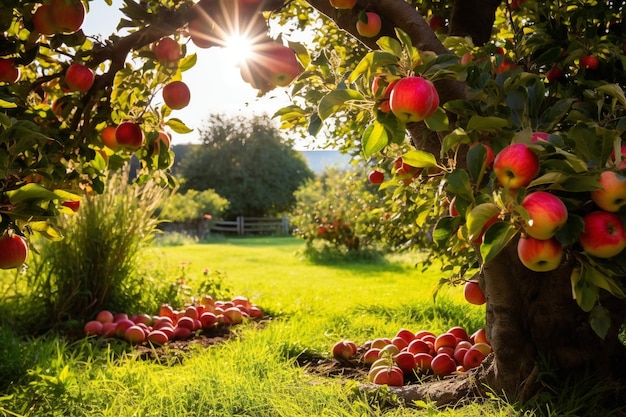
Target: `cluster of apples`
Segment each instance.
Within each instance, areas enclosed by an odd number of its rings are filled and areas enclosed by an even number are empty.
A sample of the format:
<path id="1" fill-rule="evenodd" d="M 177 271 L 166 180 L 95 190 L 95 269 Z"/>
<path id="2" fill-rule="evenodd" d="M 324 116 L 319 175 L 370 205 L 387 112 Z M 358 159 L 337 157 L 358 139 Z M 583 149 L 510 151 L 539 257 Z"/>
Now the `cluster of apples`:
<path id="1" fill-rule="evenodd" d="M 462 373 L 479 366 L 491 352 L 491 346 L 486 336 L 485 330 L 481 328 L 471 335 L 462 327 L 458 326 L 452 328 L 445 332 L 438 335 L 432 332 L 423 330 L 415 333 L 405 328 L 399 330 L 393 338 L 378 338 L 366 343 L 366 350 L 361 357 L 357 357 L 357 347 L 355 343 L 349 340 L 340 340 L 333 345 L 332 352 L 334 357 L 348 360 L 357 359 L 370 366 L 368 374 L 368 381 L 380 385 L 401 386 L 418 376 L 433 375 L 442 377 L 456 373 Z"/>
<path id="2" fill-rule="evenodd" d="M 524 216 L 518 211 L 511 214 L 520 218 L 522 233 L 517 246 L 518 257 L 524 266 L 533 271 L 544 272 L 556 269 L 562 261 L 564 249 L 562 244 L 555 237 L 558 231 L 568 222 L 568 208 L 558 196 L 548 191 L 532 191 L 523 196 L 520 206 L 525 212 Z M 584 228 L 577 240 L 586 254 L 600 258 L 611 258 L 622 252 L 626 247 L 626 234 L 622 221 L 617 213 L 626 203 L 626 178 L 617 171 L 626 167 L 623 161 L 616 163 L 616 158 L 613 154 L 606 170 L 601 173 L 599 180 L 599 189 L 590 192 L 594 209 L 583 216 Z M 487 167 L 492 168 L 498 184 L 508 192 L 514 194 L 531 183 L 540 172 L 540 161 L 534 150 L 526 143 L 516 143 L 503 148 L 491 161 L 487 161 Z M 495 206 L 493 215 L 484 225 L 480 233 L 470 236 L 473 243 L 480 244 L 487 229 L 502 217 L 502 211 Z M 531 143 L 547 140 L 549 135 L 544 132 L 533 132 Z M 453 200 L 450 206 L 450 215 L 455 216 L 459 215 Z M 488 145 L 480 144 L 485 147 L 494 155 Z M 626 146 L 622 152 L 626 155 Z"/>
<path id="3" fill-rule="evenodd" d="M 256 305 L 250 302 L 246 297 L 237 296 L 228 301 L 222 300 L 215 300 L 209 296 L 204 296 L 199 302 L 195 301 L 178 311 L 168 304 L 162 304 L 157 315 L 139 314 L 131 316 L 125 313 L 114 314 L 106 310 L 101 311 L 96 315 L 95 319 L 85 323 L 83 331 L 86 336 L 96 336 L 122 339 L 132 344 L 150 343 L 154 345 L 162 345 L 171 340 L 185 340 L 195 336 L 198 331 L 209 331 L 220 325 L 234 325 L 239 324 L 248 319 L 260 319 L 265 316 L 264 312 Z"/>

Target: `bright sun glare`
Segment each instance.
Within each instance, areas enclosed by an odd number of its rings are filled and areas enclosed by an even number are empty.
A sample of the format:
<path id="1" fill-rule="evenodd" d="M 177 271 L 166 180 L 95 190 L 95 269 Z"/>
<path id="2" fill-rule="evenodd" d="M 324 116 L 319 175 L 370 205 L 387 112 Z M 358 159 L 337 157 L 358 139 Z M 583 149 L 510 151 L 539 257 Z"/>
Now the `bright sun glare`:
<path id="1" fill-rule="evenodd" d="M 250 57 L 252 52 L 253 46 L 253 40 L 241 34 L 233 34 L 226 39 L 224 48 L 225 52 L 230 60 L 235 64 L 241 64 Z"/>

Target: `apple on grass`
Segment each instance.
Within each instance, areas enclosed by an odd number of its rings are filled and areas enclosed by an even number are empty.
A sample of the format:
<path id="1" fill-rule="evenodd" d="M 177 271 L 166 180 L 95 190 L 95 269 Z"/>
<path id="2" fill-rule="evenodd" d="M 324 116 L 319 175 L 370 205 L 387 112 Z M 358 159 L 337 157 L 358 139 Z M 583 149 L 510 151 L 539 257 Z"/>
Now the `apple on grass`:
<path id="1" fill-rule="evenodd" d="M 405 374 L 409 374 L 413 372 L 416 367 L 416 363 L 415 358 L 413 354 L 407 351 L 402 351 L 393 357 L 394 362 Z"/>
<path id="2" fill-rule="evenodd" d="M 600 174 L 599 181 L 601 188 L 596 190 L 591 191 L 591 197 L 594 203 L 602 210 L 610 212 L 618 212 L 622 206 L 626 205 L 626 177 L 614 171 L 605 171 Z"/>
<path id="3" fill-rule="evenodd" d="M 407 351 L 415 355 L 415 354 L 422 353 L 429 353 L 430 351 L 430 345 L 429 345 L 424 341 L 420 339 L 415 339 L 409 343 L 408 348 L 407 346 Z"/>
<path id="4" fill-rule="evenodd" d="M 356 355 L 357 351 L 357 347 L 355 343 L 349 340 L 341 340 L 334 344 L 332 349 L 332 353 L 335 358 L 352 359 Z"/>
<path id="5" fill-rule="evenodd" d="M 370 348 L 364 353 L 363 358 L 363 362 L 366 364 L 372 364 L 379 359 L 380 359 L 380 355 L 381 349 L 377 348 Z"/>
<path id="6" fill-rule="evenodd" d="M 374 12 L 363 12 L 359 14 L 358 19 L 356 24 L 356 28 L 359 35 L 370 38 L 377 36 L 380 32 L 382 25 L 381 16 Z"/>
<path id="7" fill-rule="evenodd" d="M 153 330 L 147 335 L 146 339 L 148 342 L 154 345 L 162 345 L 168 342 L 170 340 L 169 339 L 168 335 L 164 332 L 160 330 Z"/>
<path id="8" fill-rule="evenodd" d="M 554 270 L 560 265 L 563 255 L 563 246 L 554 238 L 543 240 L 538 239 L 528 236 L 521 236 L 517 245 L 517 254 L 522 264 L 527 268 L 536 272 L 546 272 Z"/>
<path id="9" fill-rule="evenodd" d="M 98 312 L 95 319 L 100 322 L 103 323 L 112 323 L 114 319 L 114 316 L 110 311 L 106 310 L 100 310 L 102 311 Z"/>
<path id="10" fill-rule="evenodd" d="M 397 119 L 404 123 L 419 122 L 431 117 L 436 111 L 439 105 L 439 95 L 434 85 L 430 81 L 418 76 L 410 76 L 401 79 L 396 82 L 391 92 L 389 101 L 390 109 Z"/>
<path id="11" fill-rule="evenodd" d="M 433 357 L 432 355 L 426 352 L 421 352 L 414 355 L 415 360 L 416 364 L 416 368 L 422 372 L 426 372 L 430 370 L 431 370 L 432 363 Z"/>
<path id="12" fill-rule="evenodd" d="M 590 255 L 600 258 L 610 258 L 619 254 L 626 248 L 626 232 L 619 216 L 614 213 L 603 211 L 595 211 L 583 216 L 584 228 L 579 237 L 579 241 L 585 252 Z"/>
<path id="13" fill-rule="evenodd" d="M 432 359 L 431 364 L 431 368 L 434 373 L 439 376 L 444 376 L 452 374 L 456 369 L 457 365 L 455 361 L 449 354 L 445 353 L 439 353 Z"/>
<path id="14" fill-rule="evenodd" d="M 12 231 L 8 229 L 0 238 L 0 269 L 13 269 L 22 266 L 25 262 L 28 256 L 29 251 L 27 242 L 24 238 L 16 234 Z"/>
<path id="15" fill-rule="evenodd" d="M 103 323 L 97 320 L 93 320 L 86 323 L 85 324 L 83 330 L 84 330 L 84 334 L 87 336 L 98 335 L 98 336 L 102 335 L 103 331 Z"/>
<path id="16" fill-rule="evenodd" d="M 568 217 L 568 213 L 567 208 L 561 199 L 551 193 L 544 191 L 538 191 L 527 194 L 520 205 L 528 212 L 530 219 L 525 225 L 524 230 L 528 235 L 537 239 L 544 240 L 551 238 L 566 224 Z"/>
<path id="17" fill-rule="evenodd" d="M 508 146 L 501 150 L 495 157 L 493 167 L 495 175 L 500 185 L 504 187 L 508 186 L 512 191 L 526 186 L 538 175 L 540 168 L 540 163 L 538 158 L 532 149 L 525 144 L 521 143 L 517 143 Z"/>
<path id="18" fill-rule="evenodd" d="M 404 373 L 399 367 L 395 366 L 391 366 L 384 369 L 378 371 L 373 378 L 372 382 L 377 385 L 400 386 L 404 386 Z"/>

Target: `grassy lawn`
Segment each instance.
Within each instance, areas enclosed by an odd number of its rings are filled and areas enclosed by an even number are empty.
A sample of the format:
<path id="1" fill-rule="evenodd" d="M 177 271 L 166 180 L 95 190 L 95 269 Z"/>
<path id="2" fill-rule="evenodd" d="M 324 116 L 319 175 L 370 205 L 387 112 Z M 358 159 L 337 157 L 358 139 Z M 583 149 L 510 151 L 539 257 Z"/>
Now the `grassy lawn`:
<path id="1" fill-rule="evenodd" d="M 11 390 L 11 396 L 0 396 L 0 415 L 15 416 L 317 416 L 455 416 L 516 415 L 512 407 L 500 402 L 466 406 L 456 410 L 438 410 L 425 403 L 421 408 L 394 406 L 393 398 L 381 392 L 377 397 L 365 396 L 356 389 L 358 381 L 309 375 L 296 365 L 296 357 L 304 353 L 327 355 L 336 340 L 348 338 L 359 344 L 376 337 L 394 335 L 402 326 L 414 331 L 425 329 L 440 332 L 456 325 L 466 326 L 470 332 L 481 326 L 484 313 L 480 307 L 469 306 L 462 299 L 461 288 L 444 289 L 433 304 L 433 289 L 442 275 L 438 267 L 424 272 L 414 266 L 419 259 L 406 256 L 389 258 L 387 262 L 315 265 L 298 257 L 302 242 L 293 238 L 260 238 L 256 239 L 232 239 L 217 243 L 153 248 L 150 258 L 159 259 L 164 268 L 180 272 L 190 282 L 200 276 L 206 268 L 224 273 L 224 281 L 235 295 L 245 295 L 273 317 L 261 327 L 251 323 L 235 327 L 236 338 L 209 348 L 192 348 L 190 352 L 171 354 L 172 361 L 142 360 L 122 342 L 91 339 L 68 344 L 54 340 L 32 340 L 26 352 L 37 352 L 38 362 L 32 369 L 31 384 Z"/>

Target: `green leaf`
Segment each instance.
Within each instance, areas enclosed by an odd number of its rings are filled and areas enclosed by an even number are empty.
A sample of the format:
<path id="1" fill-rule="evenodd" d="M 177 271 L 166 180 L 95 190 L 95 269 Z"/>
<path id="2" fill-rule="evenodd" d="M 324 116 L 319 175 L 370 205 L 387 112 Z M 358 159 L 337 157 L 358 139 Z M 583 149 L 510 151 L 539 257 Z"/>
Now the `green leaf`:
<path id="1" fill-rule="evenodd" d="M 174 118 L 170 118 L 164 123 L 169 127 L 175 132 L 180 134 L 184 134 L 192 132 L 193 130 L 185 125 L 180 119 Z"/>
<path id="2" fill-rule="evenodd" d="M 306 48 L 303 44 L 298 42 L 288 41 L 287 46 L 295 52 L 298 59 L 301 64 L 302 64 L 303 68 L 307 68 L 310 64 L 311 58 Z"/>
<path id="3" fill-rule="evenodd" d="M 486 171 L 486 162 L 487 150 L 486 146 L 480 143 L 475 144 L 477 145 L 471 146 L 467 153 L 467 163 L 469 174 L 476 184 L 478 184 L 482 178 Z"/>
<path id="4" fill-rule="evenodd" d="M 589 268 L 582 265 L 578 268 L 574 268 L 570 277 L 571 280 L 573 296 L 576 301 L 583 311 L 587 312 L 591 311 L 596 303 L 598 292 L 598 287 L 589 282 L 587 272 Z"/>
<path id="5" fill-rule="evenodd" d="M 490 117 L 478 116 L 472 116 L 468 122 L 466 129 L 468 131 L 480 130 L 478 131 L 501 129 L 507 127 L 509 124 L 508 120 L 497 117 L 489 116 Z"/>
<path id="6" fill-rule="evenodd" d="M 615 84 L 606 84 L 596 88 L 597 91 L 615 98 L 619 101 L 622 106 L 626 107 L 626 97 L 623 90 L 619 85 Z"/>
<path id="7" fill-rule="evenodd" d="M 181 59 L 178 64 L 178 69 L 182 72 L 186 71 L 190 69 L 196 65 L 197 61 L 197 54 L 193 53 Z"/>
<path id="8" fill-rule="evenodd" d="M 389 142 L 389 137 L 384 125 L 383 125 L 377 121 L 373 121 L 366 129 L 362 138 L 362 144 L 364 156 L 368 158 L 385 147 Z"/>
<path id="9" fill-rule="evenodd" d="M 512 223 L 499 221 L 494 223 L 485 233 L 480 249 L 481 255 L 485 264 L 486 264 L 493 260 L 509 243 L 518 233 L 518 229 Z"/>
<path id="10" fill-rule="evenodd" d="M 626 298 L 626 295 L 623 290 L 615 280 L 612 276 L 605 274 L 597 268 L 592 266 L 586 267 L 587 273 L 587 278 L 589 282 L 611 293 L 616 297 L 621 299 Z"/>
<path id="11" fill-rule="evenodd" d="M 63 235 L 60 229 L 59 229 L 47 221 L 33 221 L 29 223 L 29 228 L 45 237 L 47 239 L 53 241 L 58 241 L 63 239 Z"/>
<path id="12" fill-rule="evenodd" d="M 20 202 L 29 201 L 49 201 L 54 200 L 59 198 L 55 193 L 37 184 L 33 183 L 30 183 L 23 186 L 18 189 L 7 192 L 6 194 L 11 202 L 11 203 L 16 204 Z"/>
<path id="13" fill-rule="evenodd" d="M 481 235 L 486 224 L 496 216 L 498 216 L 500 212 L 500 208 L 494 203 L 483 203 L 474 207 L 467 216 L 467 224 L 469 239 L 473 241 Z"/>
<path id="14" fill-rule="evenodd" d="M 430 130 L 438 132 L 441 131 L 445 131 L 449 130 L 449 121 L 446 112 L 440 107 L 438 107 L 434 114 L 430 117 L 424 120 L 425 123 Z"/>
<path id="15" fill-rule="evenodd" d="M 356 67 L 350 74 L 347 79 L 347 83 L 354 83 L 361 75 L 366 74 L 370 75 L 375 72 L 376 69 L 382 66 L 397 64 L 398 58 L 391 53 L 383 51 L 373 51 L 366 54 Z"/>
<path id="16" fill-rule="evenodd" d="M 0 100 L 0 108 L 17 108 L 17 104 L 1 99 Z"/>
<path id="17" fill-rule="evenodd" d="M 382 50 L 390 53 L 398 58 L 402 58 L 402 46 L 399 41 L 394 38 L 387 36 L 378 39 L 377 44 Z"/>
<path id="18" fill-rule="evenodd" d="M 343 109 L 352 101 L 359 101 L 364 100 L 363 95 L 358 91 L 351 89 L 341 89 L 332 91 L 321 99 L 318 106 L 318 113 L 322 120 L 324 120 Z"/>
<path id="19" fill-rule="evenodd" d="M 453 131 L 445 136 L 443 140 L 442 151 L 444 153 L 449 151 L 457 146 L 462 143 L 471 144 L 471 139 L 462 128 L 458 128 Z"/>
<path id="20" fill-rule="evenodd" d="M 589 322 L 591 327 L 594 331 L 603 341 L 610 327 L 611 321 L 609 311 L 605 308 L 599 305 L 595 305 L 591 311 L 589 317 Z"/>
<path id="21" fill-rule="evenodd" d="M 323 123 L 321 119 L 317 113 L 313 113 L 310 118 L 307 130 L 310 135 L 315 136 L 319 133 L 323 125 Z"/>
<path id="22" fill-rule="evenodd" d="M 445 175 L 447 183 L 447 191 L 467 201 L 474 201 L 473 191 L 472 190 L 469 175 L 465 170 L 461 169 L 457 169 Z"/>
<path id="23" fill-rule="evenodd" d="M 409 165 L 419 168 L 429 168 L 437 166 L 437 161 L 433 154 L 420 150 L 412 150 L 402 155 L 402 160 Z"/>
<path id="24" fill-rule="evenodd" d="M 447 216 L 440 219 L 437 223 L 433 231 L 432 236 L 435 243 L 440 246 L 446 244 L 456 231 L 460 224 L 461 219 L 458 217 Z"/>

